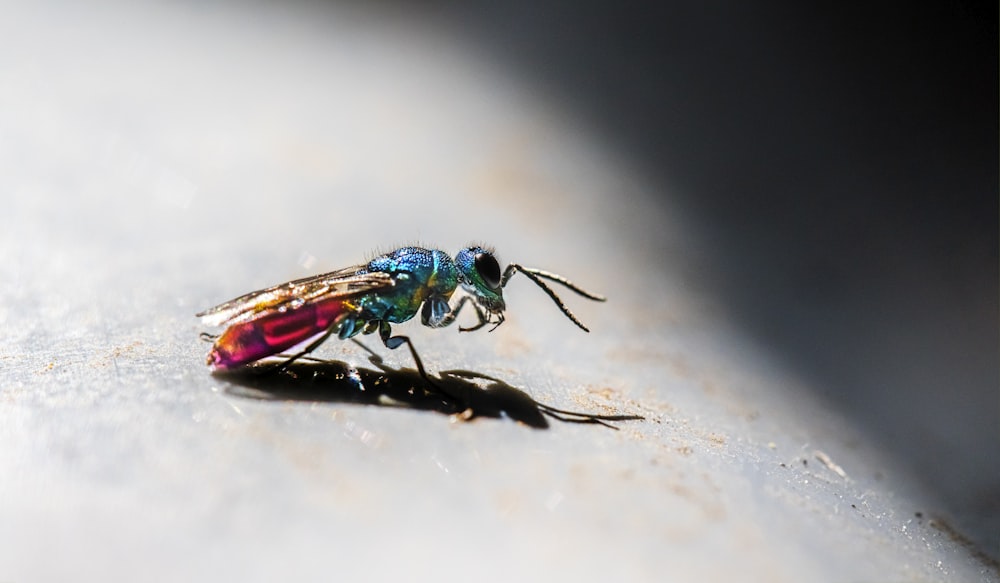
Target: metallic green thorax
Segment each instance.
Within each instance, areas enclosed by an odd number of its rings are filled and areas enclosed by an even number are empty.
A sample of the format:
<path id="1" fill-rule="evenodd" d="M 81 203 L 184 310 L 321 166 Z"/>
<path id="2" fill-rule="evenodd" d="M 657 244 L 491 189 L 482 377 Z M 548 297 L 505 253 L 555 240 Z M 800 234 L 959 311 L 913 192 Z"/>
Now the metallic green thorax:
<path id="1" fill-rule="evenodd" d="M 401 323 L 413 318 L 424 303 L 440 306 L 442 301 L 446 314 L 448 302 L 459 283 L 460 275 L 451 257 L 446 252 L 415 247 L 404 247 L 371 260 L 360 273 L 371 272 L 382 272 L 392 275 L 394 286 L 367 294 L 357 301 L 360 309 L 357 318 L 361 323 L 378 320 L 393 323 Z M 338 333 L 342 337 L 349 337 L 361 330 L 342 330 Z M 354 329 L 356 323 L 348 325 Z"/>

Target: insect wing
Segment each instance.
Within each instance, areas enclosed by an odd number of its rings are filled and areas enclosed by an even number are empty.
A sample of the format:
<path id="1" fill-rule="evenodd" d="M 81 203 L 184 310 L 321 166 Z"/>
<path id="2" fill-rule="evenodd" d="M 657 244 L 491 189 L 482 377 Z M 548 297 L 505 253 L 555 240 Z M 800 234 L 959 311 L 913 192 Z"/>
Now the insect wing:
<path id="1" fill-rule="evenodd" d="M 249 293 L 204 311 L 196 315 L 204 324 L 212 326 L 229 326 L 252 320 L 266 315 L 283 312 L 300 307 L 304 304 L 353 296 L 394 285 L 391 275 L 383 272 L 357 273 L 362 267 L 358 266 L 291 281 Z"/>

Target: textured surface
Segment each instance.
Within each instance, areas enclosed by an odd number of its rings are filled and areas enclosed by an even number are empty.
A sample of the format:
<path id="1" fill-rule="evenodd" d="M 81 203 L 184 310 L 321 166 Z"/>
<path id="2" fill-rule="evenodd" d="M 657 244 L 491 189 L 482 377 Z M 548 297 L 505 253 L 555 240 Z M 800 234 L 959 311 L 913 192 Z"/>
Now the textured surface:
<path id="1" fill-rule="evenodd" d="M 339 7 L 235 10 L 227 6 L 96 4 L 82 7 L 36 3 L 3 20 L 0 59 L 0 258 L 0 581 L 84 580 L 232 580 L 398 578 L 489 579 L 824 581 L 996 581 L 996 562 L 968 541 L 903 465 L 824 399 L 822 392 L 737 327 L 705 277 L 703 244 L 665 190 L 647 183 L 630 165 L 474 49 L 425 23 Z M 507 287 L 508 321 L 494 332 L 469 334 L 404 325 L 431 371 L 466 370 L 495 379 L 452 377 L 446 382 L 473 392 L 485 417 L 464 424 L 447 403 L 407 392 L 416 381 L 406 350 L 390 352 L 371 342 L 387 373 L 355 345 L 330 341 L 319 354 L 355 366 L 369 390 L 359 392 L 340 378 L 350 369 L 337 362 L 266 380 L 210 376 L 194 313 L 246 291 L 367 260 L 372 252 L 415 241 L 455 251 L 472 241 L 489 241 L 502 259 L 553 270 L 611 298 L 605 305 L 564 297 L 593 333 L 580 332 L 526 279 Z M 561 409 L 646 417 L 616 424 L 620 431 L 545 418 L 530 399 Z"/>

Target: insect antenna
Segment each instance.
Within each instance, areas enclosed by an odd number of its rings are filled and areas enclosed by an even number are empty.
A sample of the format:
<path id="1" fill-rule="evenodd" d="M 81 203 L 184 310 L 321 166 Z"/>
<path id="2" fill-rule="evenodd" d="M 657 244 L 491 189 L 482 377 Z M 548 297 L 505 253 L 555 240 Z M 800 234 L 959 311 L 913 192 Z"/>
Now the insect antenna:
<path id="1" fill-rule="evenodd" d="M 517 265 L 516 268 L 526 274 L 529 272 L 539 277 L 547 279 L 559 283 L 578 294 L 586 298 L 596 301 L 604 302 L 608 299 L 604 296 L 587 291 L 581 288 L 566 278 L 560 275 L 534 268 L 527 268 Z"/>
<path id="2" fill-rule="evenodd" d="M 524 267 L 518 264 L 510 264 L 505 270 L 501 282 L 501 287 L 505 286 L 512 275 L 516 272 L 520 272 L 545 291 L 564 314 L 575 324 L 584 331 L 589 332 L 588 328 L 575 316 L 552 289 L 544 282 L 543 278 L 559 283 L 578 294 L 594 301 L 606 301 L 606 297 L 584 290 L 564 277 L 556 274 L 537 269 Z"/>

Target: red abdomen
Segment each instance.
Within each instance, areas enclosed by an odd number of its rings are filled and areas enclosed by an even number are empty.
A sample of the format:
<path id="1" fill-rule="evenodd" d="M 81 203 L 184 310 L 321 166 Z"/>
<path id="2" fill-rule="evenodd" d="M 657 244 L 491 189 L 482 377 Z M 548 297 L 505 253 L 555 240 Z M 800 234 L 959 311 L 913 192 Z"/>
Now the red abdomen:
<path id="1" fill-rule="evenodd" d="M 231 326 L 216 340 L 208 357 L 208 364 L 217 370 L 231 370 L 269 356 L 278 354 L 327 330 L 340 315 L 348 311 L 347 305 L 341 299 L 304 305 L 281 313 L 270 314 L 256 319 Z"/>

